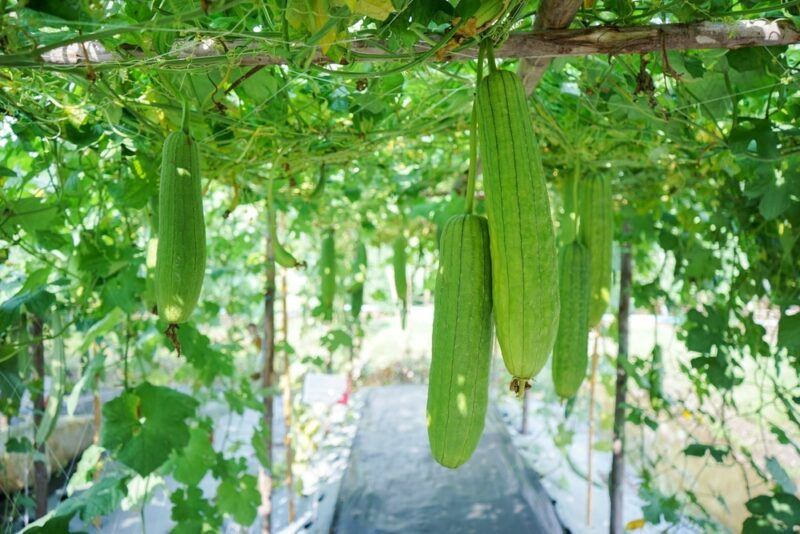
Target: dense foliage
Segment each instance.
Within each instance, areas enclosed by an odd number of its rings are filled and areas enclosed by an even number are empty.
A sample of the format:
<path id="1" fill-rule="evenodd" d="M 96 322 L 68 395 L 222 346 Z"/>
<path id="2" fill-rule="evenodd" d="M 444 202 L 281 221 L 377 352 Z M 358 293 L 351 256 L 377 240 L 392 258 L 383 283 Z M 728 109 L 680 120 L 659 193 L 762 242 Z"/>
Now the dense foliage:
<path id="1" fill-rule="evenodd" d="M 180 485 L 170 496 L 179 532 L 218 531 L 225 516 L 245 525 L 254 522 L 259 499 L 257 484 L 244 457 L 214 451 L 208 443 L 215 423 L 199 404 L 216 400 L 234 410 L 261 409 L 264 390 L 249 376 L 260 369 L 250 325 L 261 321 L 265 288 L 265 240 L 269 234 L 309 264 L 301 290 L 304 328 L 320 336 L 328 354 L 294 354 L 289 346 L 279 347 L 305 368 L 345 368 L 344 354 L 364 328 L 345 311 L 346 291 L 356 283 L 351 269 L 358 242 L 370 249 L 370 273 L 391 265 L 391 241 L 405 232 L 409 262 L 430 270 L 443 222 L 462 209 L 468 162 L 468 139 L 476 70 L 474 61 L 438 61 L 486 37 L 500 46 L 510 31 L 530 31 L 539 2 L 497 2 L 502 9 L 482 24 L 475 22 L 476 11 L 492 2 L 400 0 L 162 0 L 158 1 L 6 0 L 0 3 L 0 103 L 3 113 L 0 152 L 0 410 L 5 418 L 18 417 L 25 396 L 35 397 L 45 388 L 28 350 L 42 340 L 47 354 L 48 394 L 60 404 L 46 407 L 45 428 L 69 399 L 104 386 L 122 389 L 103 405 L 101 442 L 84 455 L 70 484 L 87 490 L 61 502 L 51 522 L 77 515 L 87 521 L 116 509 L 125 496 L 139 503 L 150 495 L 141 482 L 170 474 Z M 557 221 L 568 211 L 573 179 L 608 176 L 614 196 L 616 248 L 630 247 L 634 256 L 633 300 L 639 310 L 676 315 L 689 356 L 672 370 L 687 388 L 669 391 L 658 353 L 635 355 L 627 366 L 634 388 L 626 413 L 630 424 L 652 433 L 665 421 L 702 420 L 704 432 L 688 431 L 682 454 L 749 471 L 746 531 L 779 532 L 800 521 L 796 484 L 800 443 L 800 172 L 798 50 L 791 46 L 555 59 L 529 102 Z M 156 234 L 159 165 L 164 138 L 179 127 L 184 109 L 201 153 L 208 264 L 198 310 L 178 331 L 180 359 L 155 313 L 148 244 Z M 579 11 L 573 26 L 799 17 L 797 2 L 597 0 Z M 642 455 L 644 518 L 647 522 L 710 521 L 690 483 L 665 488 L 660 479 L 659 455 Z M 334 264 L 339 270 L 333 311 L 318 293 L 320 245 L 329 229 L 335 229 Z M 79 42 L 110 56 L 104 62 L 57 65 L 39 57 Z M 34 454 L 49 432 L 8 441 L 6 450 Z M 7 496 L 6 517 L 21 515 L 33 505 L 21 494 Z M 387 284 L 366 293 L 364 302 L 390 302 L 393 288 Z M 208 473 L 220 483 L 215 497 L 204 496 L 196 485 Z M 260 462 L 267 465 L 261 426 L 252 437 Z M 252 65 L 243 59 L 259 54 L 282 64 Z M 278 230 L 270 233 L 269 205 Z M 516 69 L 519 61 L 503 60 L 504 68 Z"/>

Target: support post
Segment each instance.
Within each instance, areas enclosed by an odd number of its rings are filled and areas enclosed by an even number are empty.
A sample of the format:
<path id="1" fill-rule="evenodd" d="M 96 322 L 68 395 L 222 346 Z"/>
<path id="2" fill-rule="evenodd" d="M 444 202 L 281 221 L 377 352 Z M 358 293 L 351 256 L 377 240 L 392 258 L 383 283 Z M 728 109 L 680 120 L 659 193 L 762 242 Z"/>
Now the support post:
<path id="1" fill-rule="evenodd" d="M 30 328 L 31 342 L 30 350 L 32 362 L 37 378 L 37 387 L 33 397 L 34 409 L 33 415 L 35 432 L 37 432 L 42 423 L 43 417 L 46 407 L 46 403 L 44 391 L 45 383 L 45 364 L 43 340 L 43 322 L 41 317 L 33 314 Z M 35 516 L 37 520 L 47 514 L 47 503 L 49 479 L 46 462 L 46 443 L 41 443 L 36 446 L 37 457 L 34 461 L 34 493 L 36 509 Z"/>
<path id="2" fill-rule="evenodd" d="M 620 293 L 618 319 L 619 340 L 616 370 L 616 388 L 614 408 L 612 467 L 609 479 L 610 507 L 610 534 L 622 534 L 624 530 L 623 507 L 623 492 L 625 468 L 624 456 L 626 411 L 624 405 L 626 400 L 627 376 L 624 365 L 627 361 L 628 355 L 630 304 L 632 277 L 632 258 L 629 244 L 623 244 L 621 258 L 620 281 Z"/>
<path id="3" fill-rule="evenodd" d="M 261 497 L 261 505 L 259 510 L 262 534 L 269 534 L 271 530 L 272 504 L 272 489 L 273 485 L 272 476 L 273 467 L 272 450 L 273 404 L 273 379 L 275 344 L 275 323 L 274 319 L 275 289 L 275 270 L 274 247 L 272 239 L 272 226 L 274 222 L 274 215 L 268 207 L 267 211 L 267 228 L 265 234 L 265 266 L 266 284 L 263 302 L 264 311 L 263 326 L 262 358 L 263 366 L 261 375 L 263 396 L 262 423 L 265 431 L 264 444 L 267 462 L 267 466 L 261 465 L 259 469 L 259 489 Z"/>

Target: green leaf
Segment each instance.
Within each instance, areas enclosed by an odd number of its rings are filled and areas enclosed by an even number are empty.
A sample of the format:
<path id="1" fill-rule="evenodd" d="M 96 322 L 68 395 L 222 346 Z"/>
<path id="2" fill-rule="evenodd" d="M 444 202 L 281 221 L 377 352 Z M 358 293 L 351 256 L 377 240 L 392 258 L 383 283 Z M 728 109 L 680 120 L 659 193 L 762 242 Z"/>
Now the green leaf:
<path id="1" fill-rule="evenodd" d="M 778 439 L 778 442 L 784 445 L 789 445 L 800 455 L 800 445 L 789 437 L 789 435 L 781 428 L 771 423 L 770 428 L 771 433 Z"/>
<path id="2" fill-rule="evenodd" d="M 752 515 L 745 522 L 742 529 L 742 534 L 780 534 L 792 532 L 792 528 L 800 523 L 800 500 L 792 494 L 779 492 L 772 495 L 762 495 L 754 498 L 747 502 L 746 506 Z"/>
<path id="3" fill-rule="evenodd" d="M 67 20 L 74 21 L 82 19 L 82 4 L 81 0 L 28 0 L 26 7 L 30 9 Z"/>
<path id="4" fill-rule="evenodd" d="M 45 315 L 55 300 L 54 295 L 46 290 L 42 287 L 29 291 L 24 288 L 13 297 L 0 304 L 0 334 L 11 327 L 16 324 L 20 316 L 20 312 L 25 311 L 29 312 L 40 317 Z"/>
<path id="5" fill-rule="evenodd" d="M 138 271 L 140 267 L 140 263 L 138 261 L 121 270 L 115 275 L 106 281 L 102 291 L 104 304 L 106 305 L 106 309 L 117 308 L 122 310 L 127 314 L 132 314 L 136 312 L 141 304 L 142 295 L 145 290 L 145 279 L 138 276 Z"/>
<path id="6" fill-rule="evenodd" d="M 676 523 L 680 517 L 679 512 L 681 508 L 681 504 L 675 495 L 666 496 L 658 491 L 643 486 L 639 492 L 640 497 L 647 503 L 642 508 L 644 519 L 649 523 L 656 525 L 662 522 L 662 518 L 669 523 Z"/>
<path id="7" fill-rule="evenodd" d="M 266 449 L 271 440 L 270 438 L 271 434 L 270 430 L 261 423 L 254 431 L 251 437 L 251 446 L 252 446 L 256 456 L 262 466 L 267 469 L 271 469 L 269 458 L 269 451 Z"/>
<path id="8" fill-rule="evenodd" d="M 71 495 L 69 499 L 63 501 L 53 510 L 49 514 L 38 520 L 22 532 L 28 533 L 51 534 L 62 534 L 66 532 L 75 532 L 69 529 L 69 522 L 78 513 L 83 522 L 88 522 L 97 517 L 107 515 L 118 508 L 125 494 L 128 477 L 120 473 L 115 473 L 106 476 L 95 482 L 85 491 Z"/>
<path id="9" fill-rule="evenodd" d="M 713 458 L 718 462 L 722 462 L 727 455 L 730 454 L 730 448 L 727 446 L 705 445 L 703 444 L 696 443 L 688 445 L 683 451 L 685 455 L 692 456 L 703 457 L 706 453 L 710 453 Z"/>
<path id="10" fill-rule="evenodd" d="M 785 212 L 790 207 L 792 202 L 787 183 L 778 184 L 772 183 L 769 186 L 765 194 L 763 195 L 759 204 L 759 211 L 766 220 L 772 220 L 777 218 Z"/>
<path id="11" fill-rule="evenodd" d="M 769 61 L 771 57 L 770 52 L 764 48 L 744 48 L 727 51 L 726 56 L 729 66 L 733 69 L 740 72 L 756 70 L 762 70 Z"/>
<path id="12" fill-rule="evenodd" d="M 321 340 L 321 345 L 332 352 L 341 347 L 352 347 L 352 337 L 345 331 L 341 329 L 332 329 L 324 335 Z"/>
<path id="13" fill-rule="evenodd" d="M 188 443 L 176 460 L 176 467 L 174 473 L 174 478 L 179 481 L 189 486 L 197 486 L 216 460 L 216 453 L 213 448 L 211 442 L 211 435 L 207 429 L 202 427 L 196 427 L 191 430 Z"/>
<path id="14" fill-rule="evenodd" d="M 181 345 L 181 353 L 186 359 L 200 374 L 202 380 L 209 385 L 220 376 L 231 376 L 234 371 L 232 360 L 228 355 L 215 348 L 208 337 L 201 333 L 192 324 L 182 324 L 178 331 L 178 338 Z M 165 337 L 164 343 L 168 343 Z"/>
<path id="15" fill-rule="evenodd" d="M 217 532 L 221 531 L 222 519 L 217 508 L 205 498 L 201 489 L 194 485 L 184 489 L 179 487 L 171 493 L 172 510 L 171 517 L 177 523 L 173 531 L 174 534 L 192 534 Z"/>
<path id="16" fill-rule="evenodd" d="M 125 4 L 125 13 L 138 22 L 142 22 L 148 20 L 153 16 L 153 12 L 147 2 L 135 0 L 128 0 Z"/>
<path id="17" fill-rule="evenodd" d="M 481 0 L 460 0 L 457 4 L 454 14 L 460 18 L 464 19 L 467 18 L 472 17 L 481 5 Z"/>
<path id="18" fill-rule="evenodd" d="M 778 345 L 794 352 L 800 351 L 800 312 L 790 316 L 783 313 L 780 318 L 778 328 Z"/>
<path id="19" fill-rule="evenodd" d="M 278 92 L 278 82 L 274 76 L 268 71 L 262 69 L 249 77 L 239 86 L 246 96 L 260 104 L 264 104 Z M 242 75 L 246 74 L 243 71 Z"/>
<path id="20" fill-rule="evenodd" d="M 82 521 L 90 521 L 94 518 L 109 514 L 119 507 L 120 503 L 125 496 L 128 477 L 121 473 L 116 473 L 106 476 L 95 482 L 85 491 L 73 496 L 69 499 L 62 502 L 56 510 L 57 515 L 79 513 Z"/>
<path id="21" fill-rule="evenodd" d="M 605 0 L 605 5 L 608 9 L 616 14 L 621 19 L 627 18 L 632 14 L 633 10 L 633 4 L 632 0 Z"/>
<path id="22" fill-rule="evenodd" d="M 249 525 L 255 520 L 260 499 L 260 495 L 257 486 L 257 480 L 255 476 L 249 475 L 244 475 L 238 479 L 228 480 L 223 480 L 217 490 L 217 501 L 220 511 L 230 516 L 238 523 L 242 525 Z"/>
<path id="23" fill-rule="evenodd" d="M 87 147 L 95 143 L 103 133 L 103 129 L 100 125 L 94 124 L 83 124 L 79 126 L 75 126 L 72 122 L 67 121 L 63 128 L 63 137 L 70 142 L 81 148 Z"/>
<path id="24" fill-rule="evenodd" d="M 33 445 L 30 440 L 26 437 L 16 438 L 18 437 L 12 437 L 14 438 L 9 438 L 5 444 L 5 448 L 7 452 L 12 453 L 33 453 L 34 451 Z"/>
<path id="25" fill-rule="evenodd" d="M 163 464 L 174 450 L 182 448 L 188 443 L 190 434 L 185 420 L 195 414 L 198 403 L 195 399 L 172 389 L 144 383 L 108 402 L 103 408 L 104 424 L 102 428 L 102 446 L 116 453 L 116 458 L 143 476 L 148 475 Z"/>
<path id="26" fill-rule="evenodd" d="M 21 531 L 21 533 L 30 534 L 62 534 L 71 532 L 69 525 L 74 515 L 59 515 L 57 516 L 51 513 L 32 524 L 27 528 Z"/>
<path id="27" fill-rule="evenodd" d="M 755 153 L 764 158 L 776 159 L 780 156 L 780 152 L 778 148 L 779 140 L 777 135 L 773 129 L 771 120 L 765 119 L 757 119 L 743 118 L 731 131 L 729 135 L 728 142 L 730 147 L 733 152 L 738 154 L 747 153 Z"/>
<path id="28" fill-rule="evenodd" d="M 110 332 L 117 330 L 125 318 L 124 312 L 117 307 L 103 318 L 96 322 L 83 334 L 79 352 L 86 352 L 88 349 L 97 338 L 101 337 Z"/>

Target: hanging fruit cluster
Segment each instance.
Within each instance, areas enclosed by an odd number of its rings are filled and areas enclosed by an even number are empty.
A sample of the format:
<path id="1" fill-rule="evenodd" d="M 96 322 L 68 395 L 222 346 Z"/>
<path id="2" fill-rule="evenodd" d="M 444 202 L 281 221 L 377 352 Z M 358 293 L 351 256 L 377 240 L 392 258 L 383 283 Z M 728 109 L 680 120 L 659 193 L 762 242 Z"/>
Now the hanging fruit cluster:
<path id="1" fill-rule="evenodd" d="M 557 394 L 565 399 L 574 396 L 585 377 L 589 328 L 597 324 L 608 305 L 611 269 L 612 211 L 609 179 L 596 177 L 582 182 L 578 212 L 573 219 L 572 238 L 558 253 L 546 181 L 521 79 L 513 72 L 497 69 L 491 49 L 482 45 L 478 61 L 478 80 L 470 136 L 470 163 L 465 214 L 453 216 L 445 226 L 440 239 L 440 260 L 436 283 L 432 348 L 427 413 L 428 435 L 433 456 L 440 464 L 454 469 L 467 461 L 475 450 L 482 433 L 487 406 L 492 330 L 494 326 L 504 362 L 511 376 L 511 390 L 522 395 L 553 353 L 552 373 Z M 478 134 L 482 163 L 487 218 L 473 214 Z M 488 52 L 489 74 L 482 78 L 483 53 Z"/>

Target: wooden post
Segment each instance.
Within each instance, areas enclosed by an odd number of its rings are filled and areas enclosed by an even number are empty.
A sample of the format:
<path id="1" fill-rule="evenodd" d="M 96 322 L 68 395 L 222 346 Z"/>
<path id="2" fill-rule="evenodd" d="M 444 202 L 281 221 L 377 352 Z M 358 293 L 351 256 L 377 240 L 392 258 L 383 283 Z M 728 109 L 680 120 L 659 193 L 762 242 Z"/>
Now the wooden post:
<path id="1" fill-rule="evenodd" d="M 44 391 L 45 383 L 45 364 L 43 340 L 43 322 L 39 316 L 33 315 L 30 329 L 31 339 L 30 351 L 33 367 L 37 376 L 38 384 L 33 400 L 34 406 L 33 416 L 35 433 L 41 425 L 46 406 Z M 36 446 L 37 457 L 34 461 L 34 493 L 36 508 L 35 516 L 37 520 L 47 514 L 47 505 L 49 478 L 45 461 L 46 457 L 46 443 L 41 443 Z"/>
<path id="2" fill-rule="evenodd" d="M 609 477 L 610 509 L 610 534 L 622 534 L 624 529 L 623 506 L 625 423 L 626 414 L 625 409 L 627 375 L 624 365 L 628 356 L 630 301 L 632 278 L 632 258 L 629 244 L 623 244 L 621 258 L 619 311 L 618 317 L 619 340 L 616 373 L 616 390 L 614 406 L 613 441 L 613 451 L 611 472 Z"/>
<path id="3" fill-rule="evenodd" d="M 265 431 L 264 444 L 267 462 L 267 466 L 261 465 L 259 469 L 259 489 L 261 497 L 260 515 L 262 523 L 261 528 L 262 534 L 269 534 L 271 530 L 272 494 L 272 473 L 273 463 L 272 459 L 273 383 L 275 340 L 274 306 L 275 302 L 275 271 L 274 248 L 272 240 L 272 226 L 274 222 L 274 215 L 268 207 L 267 212 L 267 228 L 265 234 L 265 244 L 266 260 L 265 264 L 266 284 L 263 302 L 264 310 L 263 326 L 262 359 L 263 364 L 262 373 L 263 404 L 262 421 Z"/>
<path id="4" fill-rule="evenodd" d="M 285 433 L 284 439 L 286 470 L 286 477 L 285 481 L 287 492 L 288 520 L 290 524 L 295 518 L 294 486 L 293 477 L 293 456 L 291 431 L 292 427 L 292 398 L 290 364 L 288 345 L 288 313 L 287 290 L 287 277 L 284 270 L 281 277 L 282 331 L 282 338 L 285 345 L 283 353 L 284 357 L 284 370 L 282 395 Z"/>
<path id="5" fill-rule="evenodd" d="M 93 379 L 93 428 L 93 444 L 99 445 L 100 441 L 102 418 L 102 404 L 99 392 L 100 379 L 99 374 L 96 373 Z M 100 471 L 98 469 L 95 474 L 96 476 L 95 480 L 99 480 Z"/>

